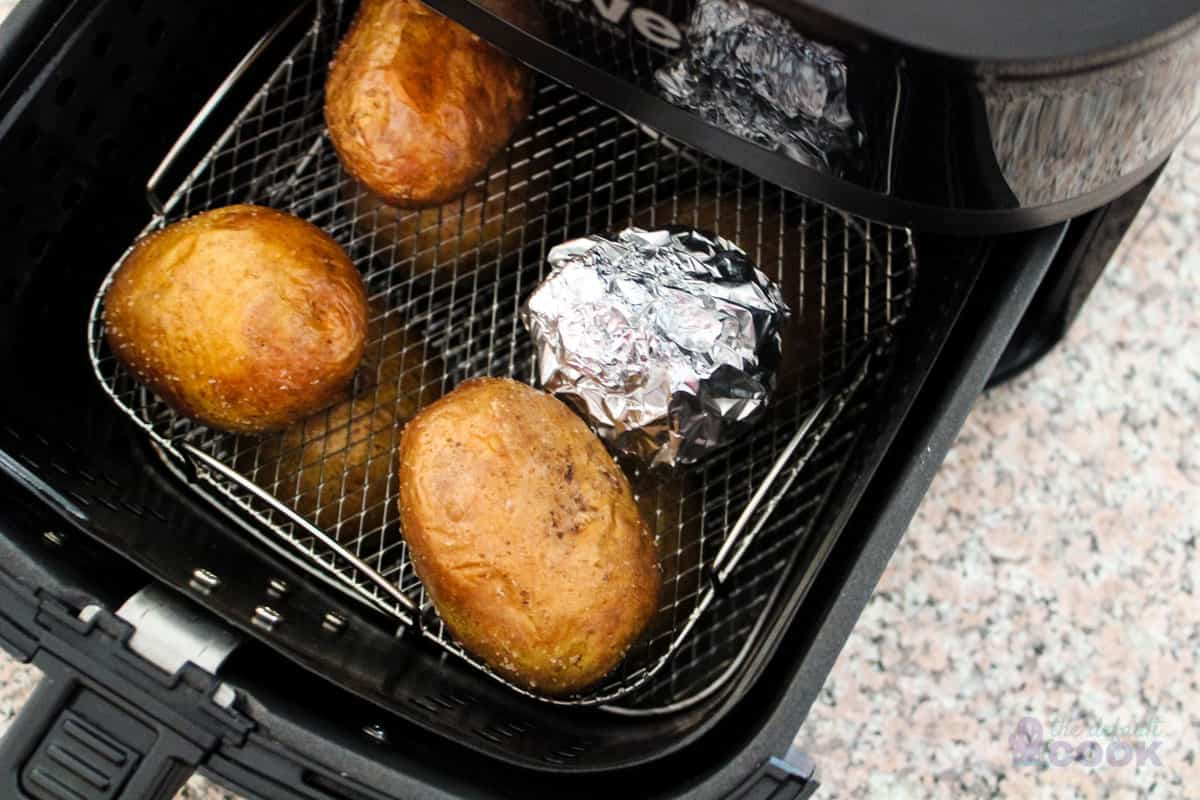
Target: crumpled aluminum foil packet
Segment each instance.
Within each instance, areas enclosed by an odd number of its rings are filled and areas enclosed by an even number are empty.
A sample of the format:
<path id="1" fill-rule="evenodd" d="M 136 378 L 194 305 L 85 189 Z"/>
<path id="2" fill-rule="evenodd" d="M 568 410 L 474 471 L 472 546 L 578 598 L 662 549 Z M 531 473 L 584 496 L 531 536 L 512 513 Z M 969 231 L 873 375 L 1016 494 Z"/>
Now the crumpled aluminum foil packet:
<path id="1" fill-rule="evenodd" d="M 656 72 L 655 77 L 665 97 L 674 104 L 696 112 L 707 121 L 762 146 L 785 153 L 789 158 L 837 175 L 862 143 L 863 134 L 852 118 L 847 105 L 847 69 L 844 55 L 838 50 L 803 37 L 786 18 L 741 0 L 699 0 L 693 11 L 686 37 L 686 54 Z"/>
<path id="2" fill-rule="evenodd" d="M 780 330 L 790 313 L 779 289 L 737 246 L 722 238 L 681 226 L 655 230 L 627 229 L 614 236 L 595 235 L 562 243 L 548 253 L 551 275 L 533 292 L 522 311 L 522 320 L 535 341 L 541 387 L 571 402 L 613 448 L 652 465 L 689 463 L 736 438 L 763 413 L 773 389 L 781 350 Z"/>

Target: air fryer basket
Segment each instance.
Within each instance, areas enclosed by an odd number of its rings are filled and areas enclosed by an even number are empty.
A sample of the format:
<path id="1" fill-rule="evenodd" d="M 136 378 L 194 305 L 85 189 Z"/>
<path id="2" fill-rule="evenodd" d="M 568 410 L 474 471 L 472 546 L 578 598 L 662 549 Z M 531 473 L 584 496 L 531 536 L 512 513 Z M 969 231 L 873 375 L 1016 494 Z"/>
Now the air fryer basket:
<path id="1" fill-rule="evenodd" d="M 112 664 L 91 648 L 65 657 L 62 638 L 104 633 L 79 622 L 85 603 L 114 609 L 150 577 L 210 611 L 246 638 L 215 679 L 236 688 L 236 709 L 255 725 L 219 738 L 219 750 L 191 757 L 244 793 L 268 796 L 439 796 L 460 786 L 468 794 L 570 794 L 585 774 L 594 794 L 715 796 L 750 793 L 747 774 L 773 768 L 814 698 L 938 463 L 1060 245 L 1061 228 L 1010 237 L 920 236 L 920 282 L 905 258 L 907 235 L 803 201 L 732 167 L 731 153 L 679 133 L 722 161 L 678 147 L 697 161 L 671 183 L 623 169 L 630 148 L 651 173 L 671 164 L 673 141 L 630 147 L 655 134 L 573 92 L 603 98 L 578 74 L 545 65 L 565 86 L 543 78 L 540 91 L 571 100 L 558 120 L 580 174 L 544 174 L 540 215 L 558 214 L 556 237 L 635 220 L 689 218 L 718 228 L 762 256 L 774 217 L 760 211 L 778 196 L 789 231 L 803 230 L 802 269 L 805 302 L 827 301 L 815 325 L 854 333 L 868 273 L 872 290 L 891 284 L 897 318 L 861 370 L 836 368 L 815 396 L 832 398 L 859 381 L 813 450 L 797 447 L 803 468 L 770 514 L 765 497 L 753 519 L 766 521 L 719 582 L 699 623 L 651 682 L 606 706 L 562 707 L 521 696 L 436 646 L 356 592 L 331 588 L 332 569 L 302 569 L 299 550 L 194 473 L 198 460 L 165 455 L 98 382 L 80 331 L 107 270 L 145 225 L 144 183 L 168 149 L 167 166 L 208 163 L 209 175 L 184 179 L 215 195 L 182 200 L 196 209 L 261 194 L 280 168 L 311 177 L 321 171 L 282 151 L 283 115 L 259 116 L 253 136 L 223 142 L 225 172 L 202 155 L 272 69 L 295 70 L 300 61 L 268 47 L 219 104 L 206 105 L 183 148 L 170 146 L 231 67 L 273 19 L 298 8 L 294 0 L 203 0 L 175 5 L 126 0 L 52 0 L 54 23 L 12 83 L 0 86 L 0 246 L 0 304 L 0 369 L 10 391 L 0 393 L 0 595 L 0 640 L 15 654 L 107 679 L 114 702 L 131 709 L 151 691 L 171 707 L 188 681 L 165 678 L 116 643 Z M 432 298 L 465 275 L 497 276 L 501 270 L 483 256 L 417 280 L 369 255 L 379 243 L 358 242 L 357 262 Z M 296 208 L 342 227 L 343 243 L 355 222 L 340 187 Z M 505 247 L 507 274 L 535 280 L 542 247 L 527 237 L 524 247 Z M 757 442 L 730 450 L 730 486 L 749 497 L 750 456 Z M 585 60 L 628 59 L 618 37 L 581 26 L 595 46 Z M 452 0 L 430 0 L 502 44 L 510 40 Z M 891 239 L 890 259 L 843 259 L 845 237 L 881 254 Z M 290 121 L 313 112 L 301 104 L 320 89 L 317 69 L 313 84 L 286 102 Z M 546 0 L 562 13 L 622 10 L 622 6 Z M 674 0 L 652 0 L 646 7 L 686 15 Z M 155 188 L 180 186 L 174 168 L 153 180 Z M 293 51 L 303 33 L 290 28 L 276 42 Z M 10 576 L 32 576 L 10 604 Z M 507 160 L 488 176 L 518 177 Z M 818 351 L 836 355 L 836 344 L 817 337 Z M 199 714 L 212 720 L 212 702 L 200 696 Z M 651 67 L 667 55 L 642 49 Z M 45 577 L 52 564 L 66 582 Z M 762 452 L 781 455 L 788 441 Z"/>
<path id="2" fill-rule="evenodd" d="M 518 308 L 543 275 L 545 251 L 558 242 L 594 231 L 677 222 L 713 230 L 740 243 L 783 285 L 795 316 L 785 347 L 785 369 L 769 416 L 745 441 L 683 471 L 644 473 L 626 464 L 645 514 L 655 524 L 665 582 L 662 607 L 650 633 L 600 687 L 562 702 L 596 704 L 619 699 L 632 710 L 669 710 L 711 692 L 735 666 L 782 560 L 820 506 L 839 461 L 828 454 L 853 439 L 853 428 L 828 442 L 822 440 L 856 394 L 877 388 L 895 328 L 904 319 L 916 268 L 908 231 L 853 218 L 800 198 L 651 131 L 548 78 L 540 79 L 530 123 L 461 203 L 449 222 L 410 211 L 397 222 L 383 215 L 342 169 L 324 128 L 321 89 L 347 15 L 340 2 L 319 4 L 314 21 L 223 135 L 153 216 L 147 231 L 220 205 L 250 201 L 289 211 L 326 229 L 348 249 L 365 277 L 374 314 L 368 354 L 402 372 L 418 404 L 429 402 L 470 376 L 506 376 L 532 382 L 535 374 L 532 347 L 518 320 Z M 394 463 L 383 509 L 345 506 L 349 466 L 340 451 L 323 454 L 337 469 L 322 470 L 318 509 L 306 519 L 297 509 L 299 486 L 280 486 L 280 463 L 291 454 L 254 437 L 226 435 L 180 417 L 141 387 L 114 360 L 103 339 L 102 306 L 111 271 L 93 308 L 89 340 L 97 376 L 115 401 L 148 433 L 169 467 L 196 478 L 195 488 L 281 552 L 362 602 L 384 612 L 497 678 L 454 643 L 425 595 L 397 526 Z M 348 426 L 379 407 L 381 387 L 360 380 L 353 419 L 328 423 Z"/>
<path id="3" fill-rule="evenodd" d="M 368 745 L 375 752 L 411 753 L 416 745 L 451 771 L 520 776 L 640 772 L 640 785 L 675 785 L 663 768 L 700 750 L 722 762 L 764 717 L 783 713 L 781 685 L 803 688 L 787 724 L 755 738 L 755 759 L 782 752 L 823 674 L 820 642 L 849 626 L 829 607 L 858 552 L 886 535 L 852 517 L 976 282 L 994 244 L 982 239 L 918 238 L 922 260 L 919 284 L 905 256 L 907 233 L 891 230 L 891 277 L 884 228 L 801 200 L 713 158 L 697 156 L 708 170 L 634 204 L 629 182 L 613 184 L 629 144 L 652 134 L 560 85 L 558 97 L 569 97 L 559 127 L 566 130 L 578 110 L 599 131 L 578 143 L 580 172 L 556 177 L 543 206 L 569 218 L 558 196 L 569 190 L 571 234 L 667 208 L 657 221 L 689 216 L 701 225 L 716 225 L 757 254 L 773 239 L 767 215 L 736 214 L 738 198 L 759 210 L 778 192 L 792 233 L 805 221 L 805 308 L 819 309 L 824 285 L 826 330 L 858 335 L 867 262 L 872 291 L 892 284 L 892 305 L 905 316 L 882 338 L 866 369 L 842 371 L 836 340 L 818 345 L 839 376 L 827 375 L 830 397 L 861 381 L 710 602 L 698 626 L 650 683 L 612 705 L 581 708 L 550 705 L 509 690 L 415 632 L 268 549 L 297 550 L 191 473 L 193 461 L 164 462 L 144 430 L 122 412 L 96 379 L 82 328 L 105 274 L 146 223 L 146 175 L 169 175 L 154 187 L 181 185 L 177 169 L 204 161 L 204 153 L 276 68 L 296 69 L 286 57 L 312 22 L 311 5 L 261 55 L 218 104 L 204 103 L 270 22 L 298 8 L 291 0 L 198 0 L 195 4 L 76 3 L 29 66 L 20 103 L 0 103 L 0 167 L 18 193 L 4 192 L 0 202 L 0 240 L 13 258 L 0 270 L 0 282 L 17 303 L 0 317 L 0 367 L 22 390 L 0 393 L 0 472 L 53 513 L 58 524 L 34 530 L 34 547 L 60 547 L 63 559 L 93 565 L 86 542 L 97 541 L 150 576 L 212 611 L 248 639 L 220 675 L 242 690 L 254 714 L 295 701 L 357 742 L 363 728 L 382 725 L 392 745 Z M 252 177 L 287 159 L 261 142 L 255 169 L 208 183 L 214 205 L 248 195 Z M 729 452 L 731 488 L 748 498 L 749 440 Z M 859 262 L 840 243 L 868 233 L 878 260 Z M 1021 262 L 1023 247 L 996 253 L 999 268 Z M 672 156 L 648 164 L 637 186 L 654 186 L 653 165 L 671 164 Z M 530 275 L 535 262 L 528 253 L 514 274 Z M 187 128 L 194 135 L 181 149 L 170 145 Z M 53 544 L 36 534 L 58 530 Z"/>

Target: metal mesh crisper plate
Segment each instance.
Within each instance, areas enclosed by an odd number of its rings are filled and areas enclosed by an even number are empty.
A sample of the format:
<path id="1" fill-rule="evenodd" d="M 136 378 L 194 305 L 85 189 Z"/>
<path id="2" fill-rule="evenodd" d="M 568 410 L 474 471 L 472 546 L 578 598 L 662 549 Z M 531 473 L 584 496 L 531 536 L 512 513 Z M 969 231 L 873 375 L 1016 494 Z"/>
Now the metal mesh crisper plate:
<path id="1" fill-rule="evenodd" d="M 736 668 L 743 646 L 764 613 L 782 567 L 803 541 L 853 443 L 862 412 L 883 378 L 893 331 L 904 316 L 917 271 L 909 232 L 856 219 L 801 199 L 732 166 L 673 142 L 549 79 L 540 78 L 533 116 L 477 186 L 477 196 L 436 213 L 388 215 L 346 177 L 326 135 L 322 111 L 324 74 L 346 20 L 332 2 L 231 126 L 156 214 L 147 231 L 217 206 L 250 201 L 291 212 L 320 226 L 344 245 L 365 277 L 373 315 L 365 373 L 384 370 L 411 408 L 429 403 L 468 377 L 487 375 L 534 380 L 533 349 L 518 319 L 518 308 L 544 274 L 544 255 L 554 244 L 589 232 L 677 222 L 712 230 L 739 243 L 782 285 L 795 317 L 787 330 L 780 390 L 766 418 L 748 438 L 698 464 L 670 475 L 644 474 L 625 463 L 644 514 L 656 528 L 664 576 L 661 612 L 647 636 L 601 686 L 566 703 L 620 703 L 624 710 L 644 713 L 677 707 L 716 685 Z M 446 633 L 412 568 L 397 522 L 395 464 L 376 465 L 388 482 L 382 502 L 368 504 L 365 488 L 348 482 L 373 471 L 348 469 L 351 422 L 371 414 L 386 394 L 372 375 L 359 375 L 353 412 L 324 420 L 330 433 L 318 466 L 319 500 L 303 508 L 296 476 L 280 466 L 290 457 L 278 436 L 258 438 L 215 432 L 174 413 L 118 366 L 104 342 L 102 307 L 111 272 L 97 296 L 88 334 L 96 374 L 116 402 L 144 429 L 169 465 L 191 479 L 196 489 L 279 552 L 356 599 L 401 621 L 483 670 Z"/>

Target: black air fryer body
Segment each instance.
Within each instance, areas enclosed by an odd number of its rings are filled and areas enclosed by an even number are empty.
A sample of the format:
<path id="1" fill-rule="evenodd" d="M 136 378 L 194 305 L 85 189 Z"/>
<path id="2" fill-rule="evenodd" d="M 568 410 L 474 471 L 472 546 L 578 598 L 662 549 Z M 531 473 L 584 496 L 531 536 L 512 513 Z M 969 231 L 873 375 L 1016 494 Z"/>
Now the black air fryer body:
<path id="1" fill-rule="evenodd" d="M 728 575 L 701 574 L 716 590 L 700 631 L 665 672 L 673 678 L 621 707 L 557 707 L 514 693 L 269 544 L 237 508 L 205 498 L 194 464 L 173 467 L 99 387 L 85 340 L 90 306 L 103 276 L 155 213 L 255 196 L 268 172 L 309 163 L 288 134 L 321 91 L 321 59 L 295 47 L 315 23 L 335 31 L 352 9 L 339 3 L 24 0 L 0 31 L 0 367 L 0 644 L 47 676 L 0 746 L 0 795 L 7 797 L 167 797 L 196 768 L 247 796 L 302 798 L 607 796 L 800 797 L 814 790 L 813 765 L 788 747 L 972 403 L 986 385 L 1031 363 L 1062 336 L 1197 110 L 1200 20 L 1190 3 L 956 3 L 916 0 L 887 7 L 843 0 L 763 0 L 802 32 L 847 54 L 849 103 L 864 132 L 861 159 L 835 175 L 748 143 L 660 99 L 652 74 L 676 52 L 643 36 L 650 11 L 682 31 L 691 3 L 668 0 L 635 5 L 592 0 L 546 0 L 547 34 L 522 31 L 466 0 L 428 2 L 540 71 L 547 147 L 556 157 L 545 233 L 519 254 L 533 275 L 549 242 L 627 221 L 664 194 L 711 192 L 727 208 L 778 208 L 785 225 L 804 225 L 803 252 L 820 270 L 821 320 L 831 328 L 876 330 L 871 296 L 885 280 L 888 332 L 861 379 L 758 535 Z M 723 480 L 753 492 L 759 462 L 733 449 Z M 260 90 L 308 70 L 317 76 L 285 98 Z M 328 213 L 320 190 L 288 207 L 313 216 Z M 209 196 L 171 197 L 181 185 L 205 186 Z M 252 124 L 259 140 L 219 137 Z"/>

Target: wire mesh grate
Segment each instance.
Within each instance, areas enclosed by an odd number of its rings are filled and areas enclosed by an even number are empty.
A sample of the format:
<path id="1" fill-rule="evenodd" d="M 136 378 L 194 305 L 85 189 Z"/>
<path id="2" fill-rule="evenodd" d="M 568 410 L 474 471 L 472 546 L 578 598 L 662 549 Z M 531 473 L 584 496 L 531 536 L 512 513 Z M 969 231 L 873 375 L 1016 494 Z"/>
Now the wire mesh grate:
<path id="1" fill-rule="evenodd" d="M 624 463 L 646 518 L 655 529 L 664 576 L 663 605 L 649 632 L 604 684 L 568 703 L 623 702 L 648 709 L 678 705 L 729 670 L 762 612 L 779 570 L 811 524 L 852 441 L 855 409 L 878 385 L 893 333 L 904 317 L 917 270 L 909 232 L 857 219 L 812 203 L 726 163 L 670 140 L 550 79 L 540 77 L 532 117 L 469 193 L 439 209 L 401 212 L 379 204 L 344 171 L 325 132 L 321 102 L 325 72 L 345 22 L 339 4 L 325 4 L 315 23 L 147 227 L 148 231 L 218 206 L 251 201 L 293 213 L 325 229 L 346 248 L 365 278 L 372 312 L 367 353 L 350 400 L 281 434 L 253 438 L 214 431 L 180 416 L 143 388 L 116 362 L 104 341 L 102 307 L 111 272 L 97 295 L 88 335 L 96 373 L 105 389 L 149 435 L 171 465 L 278 551 L 355 598 L 396 618 L 501 680 L 462 650 L 446 632 L 413 569 L 398 523 L 395 448 L 403 421 L 468 377 L 490 375 L 534 382 L 534 350 L 519 321 L 519 307 L 544 275 L 546 250 L 564 240 L 597 231 L 680 222 L 716 232 L 741 244 L 782 287 L 794 314 L 787 328 L 777 398 L 752 435 L 698 464 L 670 474 L 648 473 Z M 754 518 L 734 543 L 729 538 L 747 507 L 776 510 Z M 724 569 L 723 592 L 715 595 L 713 570 Z"/>

